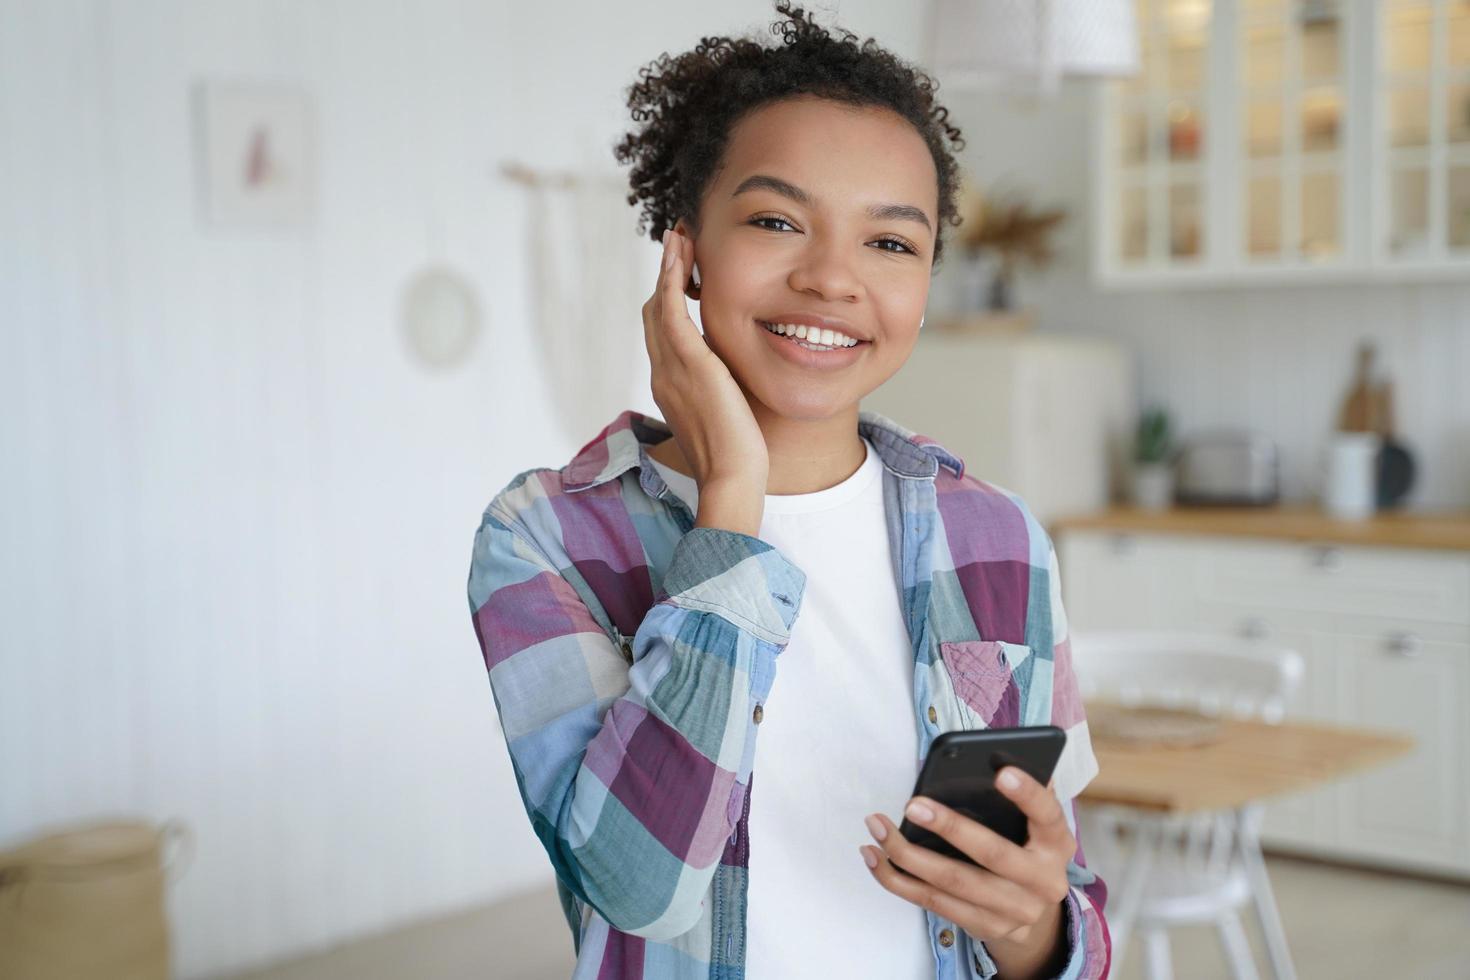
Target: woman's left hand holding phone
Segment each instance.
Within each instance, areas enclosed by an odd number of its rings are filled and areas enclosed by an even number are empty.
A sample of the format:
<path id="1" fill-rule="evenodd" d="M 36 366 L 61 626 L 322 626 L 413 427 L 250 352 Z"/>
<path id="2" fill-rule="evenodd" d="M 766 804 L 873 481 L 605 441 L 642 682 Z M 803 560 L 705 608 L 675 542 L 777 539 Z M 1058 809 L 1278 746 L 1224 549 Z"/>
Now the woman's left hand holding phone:
<path id="1" fill-rule="evenodd" d="M 878 813 L 867 818 L 869 830 L 882 847 L 860 847 L 872 874 L 887 891 L 959 925 L 970 935 L 985 942 L 995 960 L 1009 967 L 1001 973 L 1030 972 L 1023 964 L 1044 964 L 1056 949 L 1062 921 L 1062 904 L 1071 890 L 1066 871 L 1078 847 L 1055 793 L 1012 765 L 1001 772 L 1018 776 L 1016 788 L 1009 788 L 1001 777 L 995 785 L 1027 816 L 1029 837 L 1025 846 L 1017 845 L 984 825 L 926 797 L 916 797 L 905 811 L 907 818 L 938 835 L 984 867 L 977 867 L 908 841 L 889 818 Z M 931 818 L 913 809 L 916 802 L 928 807 Z"/>

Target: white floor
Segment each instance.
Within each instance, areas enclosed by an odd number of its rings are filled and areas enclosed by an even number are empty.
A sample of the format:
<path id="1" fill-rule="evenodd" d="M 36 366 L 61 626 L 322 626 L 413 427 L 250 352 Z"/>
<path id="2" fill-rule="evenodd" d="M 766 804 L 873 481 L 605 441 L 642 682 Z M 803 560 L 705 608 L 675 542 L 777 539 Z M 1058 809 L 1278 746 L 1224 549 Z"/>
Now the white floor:
<path id="1" fill-rule="evenodd" d="M 1470 886 L 1347 868 L 1280 856 L 1270 856 L 1268 867 L 1301 980 L 1383 977 L 1401 980 L 1465 980 L 1470 977 Z M 387 934 L 273 968 L 238 976 L 232 980 L 478 980 L 566 980 L 573 965 L 572 942 L 552 887 L 504 902 Z M 1171 933 L 1175 975 L 1182 980 L 1226 980 L 1227 975 L 1212 928 L 1182 928 Z M 1119 980 L 1143 978 L 1140 946 L 1131 944 L 1127 962 L 1112 975 Z M 1246 926 L 1263 978 L 1270 975 L 1254 923 L 1247 913 Z"/>

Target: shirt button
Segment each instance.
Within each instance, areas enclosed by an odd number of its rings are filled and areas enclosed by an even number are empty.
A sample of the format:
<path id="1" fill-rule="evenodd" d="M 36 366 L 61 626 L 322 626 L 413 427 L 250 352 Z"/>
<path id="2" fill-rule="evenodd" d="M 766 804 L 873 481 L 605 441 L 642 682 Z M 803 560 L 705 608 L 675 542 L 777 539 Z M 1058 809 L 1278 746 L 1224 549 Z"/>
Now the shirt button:
<path id="1" fill-rule="evenodd" d="M 931 723 L 937 723 L 937 712 L 934 706 L 931 704 L 928 709 L 928 718 Z"/>
<path id="2" fill-rule="evenodd" d="M 755 724 L 760 724 L 763 717 L 763 705 L 757 704 L 753 711 L 753 720 Z"/>
<path id="3" fill-rule="evenodd" d="M 946 948 L 951 947 L 954 941 L 954 934 L 950 929 L 946 928 L 941 931 L 939 935 L 939 941 L 942 946 Z"/>

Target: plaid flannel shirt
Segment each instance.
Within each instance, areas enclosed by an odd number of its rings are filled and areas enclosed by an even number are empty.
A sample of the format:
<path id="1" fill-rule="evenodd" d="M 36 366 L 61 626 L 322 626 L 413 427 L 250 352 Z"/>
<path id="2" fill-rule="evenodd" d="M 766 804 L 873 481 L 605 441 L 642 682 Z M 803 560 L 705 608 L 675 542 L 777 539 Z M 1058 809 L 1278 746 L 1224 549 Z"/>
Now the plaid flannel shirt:
<path id="1" fill-rule="evenodd" d="M 651 465 L 645 449 L 671 435 L 662 420 L 625 410 L 561 468 L 522 471 L 489 502 L 475 536 L 467 589 L 472 619 L 525 810 L 550 860 L 578 958 L 573 980 L 743 978 L 753 753 L 760 716 L 802 601 L 805 574 L 759 537 L 702 527 Z M 913 705 L 922 736 L 915 775 L 933 739 L 943 731 L 1054 723 L 1067 731 L 1069 744 L 1052 782 L 1075 835 L 1075 796 L 1097 771 L 1071 659 L 1055 548 L 1017 495 L 964 474 L 964 462 L 933 441 L 873 412 L 862 411 L 858 428 L 881 455 L 890 550 L 915 663 Z M 1087 868 L 1079 840 L 1063 909 L 1068 955 L 1062 978 L 1105 978 L 1112 948 L 1103 914 L 1107 885 Z M 982 941 L 926 909 L 937 980 L 989 980 L 998 970 Z"/>

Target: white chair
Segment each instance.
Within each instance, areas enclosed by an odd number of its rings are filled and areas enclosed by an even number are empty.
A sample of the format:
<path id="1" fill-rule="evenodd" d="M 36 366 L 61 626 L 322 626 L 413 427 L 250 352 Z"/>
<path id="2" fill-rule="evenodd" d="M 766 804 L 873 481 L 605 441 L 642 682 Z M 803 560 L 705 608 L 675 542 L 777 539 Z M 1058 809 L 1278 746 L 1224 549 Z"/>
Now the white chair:
<path id="1" fill-rule="evenodd" d="M 1181 924 L 1214 923 L 1233 977 L 1239 980 L 1255 980 L 1255 963 L 1237 911 L 1244 903 L 1253 902 L 1275 976 L 1280 980 L 1294 979 L 1294 972 L 1257 838 L 1264 807 L 1258 803 L 1232 810 L 1162 817 L 1126 807 L 1078 803 L 1079 834 L 1090 863 L 1118 891 L 1118 916 L 1108 915 L 1113 941 L 1114 970 L 1121 964 L 1130 931 L 1137 929 L 1145 946 L 1147 975 L 1154 980 L 1172 977 L 1167 928 Z M 1157 632 L 1073 633 L 1070 645 L 1083 698 L 1100 697 L 1126 704 L 1194 709 L 1213 716 L 1252 718 L 1278 724 L 1299 686 L 1304 669 L 1302 657 L 1293 650 L 1249 645 L 1227 635 Z M 1130 841 L 1126 856 L 1121 842 L 1124 836 Z M 1116 906 L 1110 895 L 1108 912 Z"/>

